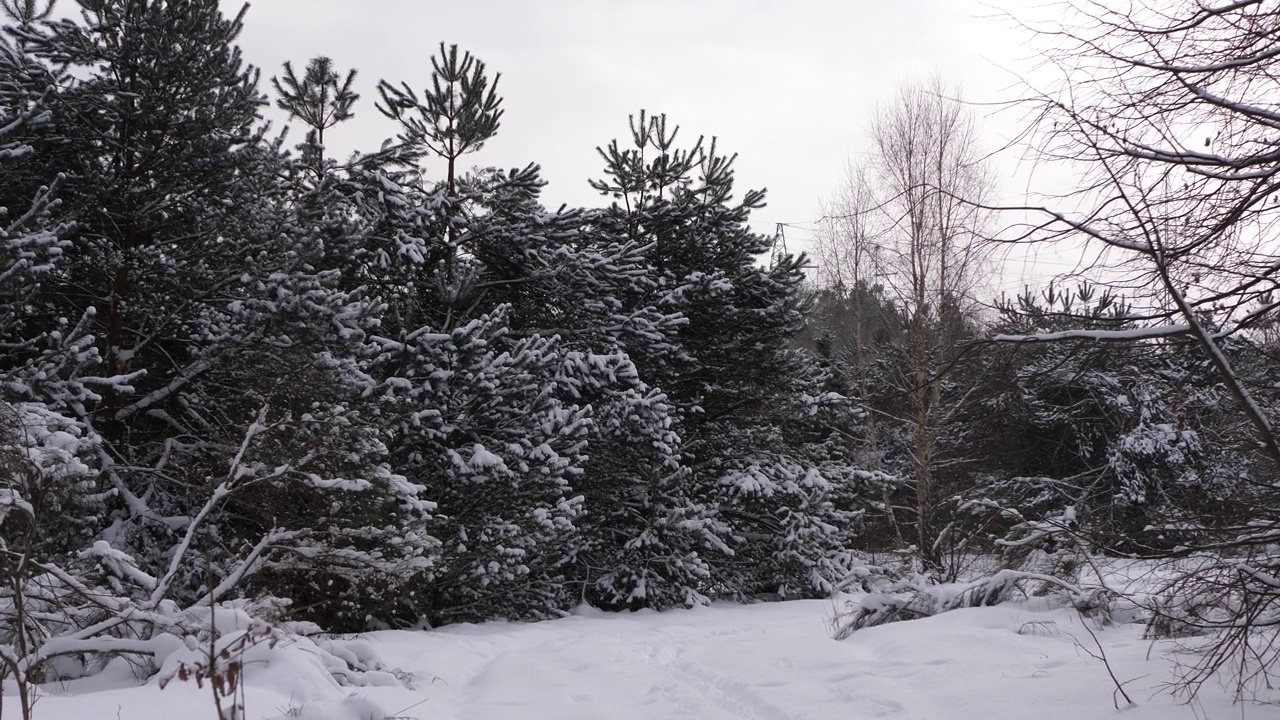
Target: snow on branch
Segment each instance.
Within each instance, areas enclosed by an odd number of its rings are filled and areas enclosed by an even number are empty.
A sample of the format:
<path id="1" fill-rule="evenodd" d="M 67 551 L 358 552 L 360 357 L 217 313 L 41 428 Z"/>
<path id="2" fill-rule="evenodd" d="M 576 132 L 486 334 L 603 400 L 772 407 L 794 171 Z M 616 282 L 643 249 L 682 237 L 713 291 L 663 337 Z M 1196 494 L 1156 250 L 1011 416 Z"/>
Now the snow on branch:
<path id="1" fill-rule="evenodd" d="M 165 599 L 174 578 L 180 570 L 197 532 L 205 520 L 228 495 L 247 482 L 244 478 L 258 479 L 253 468 L 245 465 L 245 456 L 255 437 L 270 429 L 266 420 L 269 407 L 265 405 L 259 410 L 255 419 L 246 430 L 237 452 L 231 461 L 226 478 L 216 486 L 210 496 L 188 525 L 184 537 L 174 549 L 165 575 L 155 584 L 147 607 L 155 608 Z M 283 465 L 272 470 L 268 477 L 279 477 L 291 469 L 291 465 Z M 254 562 L 273 535 L 269 534 L 254 550 L 252 557 Z M 225 589 L 221 584 L 211 595 L 214 601 Z M 242 565 L 239 580 L 247 566 Z"/>
<path id="2" fill-rule="evenodd" d="M 116 419 L 122 421 L 127 420 L 139 412 L 162 402 L 212 367 L 212 363 L 206 360 L 200 360 L 164 386 L 153 391 L 144 397 L 118 411 Z"/>
<path id="3" fill-rule="evenodd" d="M 1048 333 L 1026 334 L 1001 334 L 993 336 L 992 340 L 998 342 L 1025 343 L 1062 341 L 1067 340 L 1085 340 L 1122 342 L 1178 336 L 1190 333 L 1192 328 L 1186 324 L 1169 325 L 1119 330 L 1072 330 Z"/>
<path id="4" fill-rule="evenodd" d="M 266 534 L 223 580 L 197 604 L 213 605 L 234 588 L 246 577 L 257 571 L 262 565 L 264 561 L 263 554 L 272 546 L 285 540 L 292 539 L 299 534 L 295 532 L 276 529 Z"/>

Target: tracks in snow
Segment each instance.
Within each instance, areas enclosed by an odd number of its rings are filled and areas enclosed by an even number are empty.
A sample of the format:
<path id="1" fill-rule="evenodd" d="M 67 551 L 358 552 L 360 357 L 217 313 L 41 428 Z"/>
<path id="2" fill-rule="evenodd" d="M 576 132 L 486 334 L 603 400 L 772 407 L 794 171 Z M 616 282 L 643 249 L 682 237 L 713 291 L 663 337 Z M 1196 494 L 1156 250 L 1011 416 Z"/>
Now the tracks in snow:
<path id="1" fill-rule="evenodd" d="M 914 695 L 905 684 L 915 668 L 888 658 L 872 657 L 867 649 L 826 639 L 825 618 L 817 617 L 800 629 L 792 622 L 773 622 L 766 608 L 752 622 L 736 628 L 713 622 L 721 616 L 698 612 L 629 617 L 577 618 L 554 622 L 558 632 L 548 634 L 543 626 L 511 626 L 512 632 L 486 648 L 486 656 L 464 678 L 455 678 L 457 717 L 479 720 L 519 718 L 601 718 L 601 707 L 609 707 L 608 718 L 699 718 L 707 720 L 794 720 L 834 717 L 832 710 L 839 707 L 842 717 L 905 718 L 930 717 L 910 711 L 899 698 Z"/>

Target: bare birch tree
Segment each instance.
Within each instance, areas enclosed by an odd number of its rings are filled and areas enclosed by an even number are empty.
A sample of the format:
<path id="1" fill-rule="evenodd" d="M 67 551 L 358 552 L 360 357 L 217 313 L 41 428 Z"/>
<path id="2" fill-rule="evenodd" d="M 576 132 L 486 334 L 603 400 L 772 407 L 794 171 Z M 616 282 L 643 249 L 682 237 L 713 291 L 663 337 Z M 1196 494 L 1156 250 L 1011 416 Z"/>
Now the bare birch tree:
<path id="1" fill-rule="evenodd" d="M 964 388 L 948 389 L 946 371 L 957 357 L 966 320 L 974 314 L 973 294 L 983 281 L 989 250 L 981 238 L 991 212 L 982 208 L 992 190 L 992 178 L 979 145 L 974 117 L 957 98 L 959 92 L 936 76 L 928 82 L 903 85 L 894 101 L 878 109 L 871 126 L 872 151 L 864 167 L 851 170 L 843 207 L 837 202 L 837 222 L 824 246 L 824 268 L 833 277 L 857 283 L 874 273 L 898 307 L 905 341 L 905 364 L 893 380 L 906 401 L 899 422 L 910 430 L 910 482 L 914 492 L 915 542 L 922 557 L 937 566 L 943 550 L 938 533 L 939 471 L 956 458 L 944 459 L 939 452 L 939 434 L 968 396 Z M 856 359 L 865 374 L 865 357 Z"/>
<path id="2" fill-rule="evenodd" d="M 872 212 L 877 204 L 875 193 L 869 182 L 865 165 L 850 164 L 846 171 L 845 184 L 826 206 L 828 222 L 816 231 L 816 254 L 825 274 L 826 290 L 833 293 L 842 306 L 847 304 L 847 311 L 833 319 L 832 325 L 843 341 L 837 349 L 851 365 L 860 403 L 865 410 L 866 464 L 875 473 L 883 472 L 878 418 L 873 409 L 870 348 L 874 330 L 892 321 L 889 317 L 877 317 L 870 323 L 868 315 L 884 309 L 879 303 L 872 307 L 865 301 L 878 275 L 878 232 Z M 905 542 L 894 508 L 891 492 L 886 489 L 882 498 L 883 510 L 896 546 L 901 547 Z"/>

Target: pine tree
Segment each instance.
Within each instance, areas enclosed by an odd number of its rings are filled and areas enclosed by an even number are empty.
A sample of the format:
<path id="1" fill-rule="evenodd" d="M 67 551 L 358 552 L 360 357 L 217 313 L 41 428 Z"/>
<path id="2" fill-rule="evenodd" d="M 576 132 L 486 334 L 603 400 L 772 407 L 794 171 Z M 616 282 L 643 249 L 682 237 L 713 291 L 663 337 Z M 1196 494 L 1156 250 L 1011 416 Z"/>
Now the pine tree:
<path id="1" fill-rule="evenodd" d="M 394 466 L 439 502 L 439 512 L 429 531 L 441 541 L 439 564 L 423 574 L 399 621 L 437 623 L 493 617 L 542 617 L 569 605 L 563 566 L 583 505 L 572 484 L 582 470 L 586 438 L 593 426 L 588 406 L 575 400 L 564 368 L 569 357 L 555 333 L 538 334 L 526 321 L 558 269 L 548 249 L 561 245 L 578 222 L 576 214 L 549 214 L 536 202 L 541 183 L 535 166 L 506 173 L 488 170 L 460 174 L 455 165 L 463 154 L 477 149 L 497 131 L 501 102 L 482 62 L 444 45 L 433 62 L 431 85 L 421 100 L 409 87 L 380 83 L 382 111 L 402 124 L 399 146 L 357 162 L 349 181 L 368 232 L 356 260 L 384 310 L 366 365 L 390 435 L 388 442 Z M 432 182 L 416 164 L 431 157 L 445 162 L 444 179 Z"/>
<path id="2" fill-rule="evenodd" d="M 0 168 L 0 283 L 0 345 L 5 351 L 0 366 L 0 419 L 6 467 L 0 493 L 8 498 L 0 503 L 0 517 L 21 506 L 31 513 L 30 549 L 46 559 L 63 557 L 80 549 L 96 529 L 93 522 L 103 509 L 92 457 L 98 438 L 79 418 L 95 394 L 87 384 L 100 358 L 86 327 L 91 316 L 83 312 L 72 321 L 58 314 L 43 293 L 43 286 L 61 274 L 70 226 L 56 217 L 65 176 L 56 173 L 42 185 L 36 170 L 41 164 L 31 143 L 51 126 L 50 95 L 60 76 L 28 53 L 25 42 L 0 35 Z M 38 2 L 2 7 L 20 31 L 47 15 Z M 0 518 L 0 545 L 14 545 L 17 539 L 6 531 L 4 517 Z M 21 523 L 19 517 L 10 517 L 10 527 Z"/>
<path id="3" fill-rule="evenodd" d="M 358 71 L 350 69 L 343 78 L 335 71 L 331 58 L 320 56 L 310 60 L 301 79 L 297 77 L 291 63 L 285 62 L 283 78 L 272 78 L 272 84 L 279 96 L 276 105 L 303 122 L 309 129 L 303 145 L 303 164 L 311 166 L 318 181 L 325 171 L 325 131 L 353 117 L 353 107 L 360 97 L 352 88 Z"/>
<path id="4" fill-rule="evenodd" d="M 317 263 L 316 234 L 290 208 L 289 167 L 275 143 L 265 142 L 258 113 L 265 100 L 256 89 L 257 71 L 244 65 L 235 42 L 244 16 L 223 17 L 215 1 L 83 0 L 84 22 L 59 20 L 14 31 L 47 65 L 71 69 L 52 101 L 57 111 L 30 143 L 36 152 L 27 173 L 33 179 L 65 169 L 66 182 L 52 221 L 68 223 L 60 270 L 40 285 L 40 300 L 54 317 L 85 318 L 83 331 L 104 363 L 82 401 L 72 406 L 76 420 L 103 438 L 95 457 L 117 504 L 99 536 L 116 554 L 86 553 L 86 561 L 100 563 L 100 580 L 127 588 L 135 577 L 152 576 L 154 587 L 132 587 L 138 597 L 166 596 L 182 603 L 238 590 L 234 584 L 282 559 L 293 572 L 321 566 L 347 575 L 350 589 L 424 563 L 431 539 L 400 543 L 391 554 L 382 540 L 389 516 L 420 525 L 430 508 L 415 488 L 380 463 L 385 447 L 348 401 L 363 390 L 356 366 L 345 357 L 363 337 L 367 313 L 362 302 L 337 286 L 339 277 Z M 328 597 L 296 596 L 309 605 L 344 599 L 330 591 Z M 143 574 L 120 571 L 123 556 Z"/>
<path id="5" fill-rule="evenodd" d="M 99 358 L 91 336 L 86 335 L 87 313 L 74 323 L 54 312 L 42 291 L 44 284 L 59 274 L 68 247 L 68 225 L 55 216 L 64 175 L 41 176 L 41 159 L 32 143 L 50 128 L 52 116 L 49 100 L 60 74 L 32 56 L 19 34 L 48 13 L 43 3 L 3 3 L 0 9 L 14 24 L 0 30 L 0 349 L 0 530 L 0 672 L 23 717 L 29 717 L 42 668 L 25 665 L 23 656 L 71 622 L 78 614 L 60 601 L 42 569 L 51 562 L 70 568 L 77 555 L 100 529 L 105 505 L 95 455 L 100 440 L 80 418 L 85 404 L 96 395 L 87 385 Z"/>
<path id="6" fill-rule="evenodd" d="M 1228 400 L 1210 379 L 1210 367 L 1176 342 L 1151 342 L 1139 346 L 1089 342 L 1046 345 L 1023 350 L 1011 357 L 991 357 L 987 364 L 1011 363 L 1006 372 L 989 372 L 1003 379 L 987 397 L 976 435 L 991 446 L 992 467 L 972 495 L 997 503 L 1006 510 L 992 530 L 1006 533 L 1011 520 L 1019 532 L 1070 522 L 1057 530 L 1078 532 L 1096 546 L 1138 553 L 1184 541 L 1188 538 L 1156 530 L 1198 514 L 1222 512 L 1246 472 L 1240 456 L 1213 447 L 1231 435 L 1218 425 Z M 1067 330 L 1124 331 L 1136 327 L 1129 307 L 1115 295 L 1085 284 L 1069 292 L 1050 286 L 1038 295 L 1028 292 L 1003 303 L 997 331 L 1015 334 L 1056 332 Z"/>
<path id="7" fill-rule="evenodd" d="M 583 511 L 575 522 L 578 531 L 557 547 L 565 566 L 563 582 L 581 596 L 606 607 L 684 605 L 699 601 L 708 571 L 696 552 L 703 540 L 715 541 L 714 535 L 699 527 L 696 507 L 671 514 L 663 534 L 690 539 L 681 555 L 657 540 L 616 547 L 617 520 L 628 511 L 618 500 L 625 498 L 636 507 L 648 503 L 627 480 L 640 469 L 652 477 L 653 503 L 675 508 L 673 490 L 685 473 L 680 460 L 680 438 L 671 425 L 673 409 L 665 396 L 644 382 L 625 348 L 642 346 L 655 355 L 665 350 L 666 338 L 682 321 L 679 316 L 631 302 L 645 297 L 650 280 L 640 248 L 629 242 L 602 242 L 581 227 L 587 218 L 575 211 L 547 212 L 538 201 L 542 183 L 534 167 L 506 172 L 482 171 L 462 184 L 474 194 L 477 209 L 466 227 L 468 253 L 477 271 L 478 302 L 509 304 L 510 331 L 520 336 L 556 337 L 560 361 L 552 386 L 563 402 L 591 409 L 593 422 L 586 426 L 584 453 L 589 464 L 573 484 L 583 497 Z M 634 587 L 649 588 L 643 598 L 632 597 Z"/>
<path id="8" fill-rule="evenodd" d="M 385 115 L 399 122 L 402 128 L 401 142 L 411 155 L 419 158 L 430 155 L 445 162 L 444 198 L 452 202 L 458 194 L 458 162 L 463 156 L 480 150 L 497 132 L 504 112 L 501 108 L 502 98 L 496 93 L 500 75 L 488 76 L 485 64 L 466 51 L 460 57 L 457 45 L 446 46 L 442 41 L 438 56 L 432 56 L 432 86 L 423 91 L 422 99 L 406 82 L 397 87 L 385 81 L 377 86 L 383 103 L 378 107 Z M 451 313 L 455 311 L 462 288 L 458 286 L 457 267 L 460 239 L 458 227 L 449 227 L 442 270 L 447 291 L 444 298 Z"/>
<path id="9" fill-rule="evenodd" d="M 647 542 L 659 526 L 696 527 L 702 534 L 691 545 L 705 551 L 710 574 L 703 587 L 734 596 L 767 591 L 788 594 L 824 592 L 840 579 L 859 481 L 848 470 L 849 456 L 838 450 L 819 421 L 804 431 L 798 429 L 817 416 L 819 405 L 845 405 L 844 398 L 810 394 L 823 375 L 810 358 L 789 345 L 803 323 L 808 304 L 801 291 L 803 257 L 778 257 L 768 269 L 757 263 L 772 247 L 771 239 L 749 231 L 749 214 L 763 205 L 763 191 L 749 191 L 739 200 L 733 200 L 734 157 L 719 154 L 714 140 L 680 149 L 664 115 L 649 118 L 643 113 L 631 123 L 631 146 L 624 149 L 616 142 L 600 150 L 608 176 L 592 185 L 615 202 L 598 219 L 604 235 L 640 244 L 651 275 L 651 290 L 641 303 L 681 314 L 684 321 L 660 353 L 643 346 L 626 347 L 645 380 L 668 395 L 678 418 L 686 476 L 671 484 L 669 493 L 679 500 L 647 511 L 629 531 L 625 546 Z M 663 512 L 676 512 L 679 522 L 661 520 Z M 642 479 L 636 486 L 656 489 Z"/>

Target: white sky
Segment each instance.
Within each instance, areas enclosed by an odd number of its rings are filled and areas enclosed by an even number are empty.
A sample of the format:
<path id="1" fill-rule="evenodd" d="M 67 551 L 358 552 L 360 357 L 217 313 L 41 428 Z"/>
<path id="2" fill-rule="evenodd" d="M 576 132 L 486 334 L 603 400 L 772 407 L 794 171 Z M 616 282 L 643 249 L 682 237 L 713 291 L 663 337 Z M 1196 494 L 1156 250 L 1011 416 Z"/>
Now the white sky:
<path id="1" fill-rule="evenodd" d="M 506 112 L 497 138 L 469 159 L 469 164 L 511 167 L 538 161 L 548 182 L 547 204 L 599 205 L 603 203 L 586 182 L 602 174 L 595 148 L 627 133 L 627 115 L 641 109 L 666 113 L 689 137 L 717 135 L 722 150 L 738 153 L 738 189 L 768 187 L 768 207 L 755 214 L 756 230 L 772 233 L 777 221 L 808 226 L 822 214 L 822 199 L 838 186 L 847 158 L 861 152 L 873 107 L 891 99 L 897 85 L 938 71 L 963 84 L 968 99 L 982 103 L 1008 98 L 1014 75 L 1030 67 L 1026 39 L 977 0 L 499 0 L 436 2 L 427 0 L 257 0 L 252 3 L 241 40 L 247 60 L 263 68 L 264 84 L 289 59 L 300 69 L 311 56 L 329 55 L 339 68 L 359 69 L 357 117 L 328 135 L 329 148 L 340 157 L 357 148 L 373 149 L 396 129 L 372 107 L 379 78 L 423 88 L 429 80 L 430 57 L 441 41 L 460 44 L 503 75 L 499 87 Z M 991 118 L 978 107 L 987 146 L 996 149 L 1017 129 L 1010 112 Z M 1022 276 L 1042 276 L 1056 267 L 1019 260 L 1008 265 L 997 285 L 1010 290 L 1020 286 Z M 996 158 L 998 177 L 1019 177 L 1016 155 Z M 810 233 L 788 227 L 788 249 L 806 249 Z M 1006 201 L 1017 201 L 1026 178 L 1005 182 L 1000 193 Z M 239 9 L 239 0 L 223 0 L 228 13 Z M 993 0 L 1003 8 L 1029 0 Z"/>

